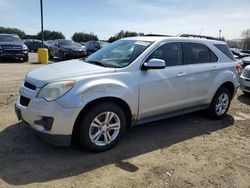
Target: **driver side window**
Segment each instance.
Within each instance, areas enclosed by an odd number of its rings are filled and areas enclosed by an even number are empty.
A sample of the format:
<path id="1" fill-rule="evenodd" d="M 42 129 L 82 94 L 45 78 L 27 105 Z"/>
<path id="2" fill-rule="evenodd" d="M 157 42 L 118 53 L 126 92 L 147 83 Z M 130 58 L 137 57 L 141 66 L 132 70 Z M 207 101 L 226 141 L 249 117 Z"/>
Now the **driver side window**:
<path id="1" fill-rule="evenodd" d="M 174 42 L 176 43 L 168 43 L 161 46 L 152 53 L 147 59 L 148 62 L 151 59 L 155 58 L 164 60 L 166 64 L 166 66 L 171 66 L 182 65 L 182 47 L 181 43 L 177 42 L 178 43 Z"/>

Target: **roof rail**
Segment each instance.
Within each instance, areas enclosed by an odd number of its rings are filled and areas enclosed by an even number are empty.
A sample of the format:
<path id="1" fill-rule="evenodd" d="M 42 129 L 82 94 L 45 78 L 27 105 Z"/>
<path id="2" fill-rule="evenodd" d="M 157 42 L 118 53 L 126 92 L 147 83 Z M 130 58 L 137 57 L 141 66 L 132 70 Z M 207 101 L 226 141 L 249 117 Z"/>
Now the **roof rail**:
<path id="1" fill-rule="evenodd" d="M 188 34 L 181 34 L 176 36 L 181 37 L 187 37 L 200 38 L 208 39 L 213 40 L 220 40 L 218 38 L 207 36 L 200 35 Z"/>
<path id="2" fill-rule="evenodd" d="M 155 36 L 158 37 L 156 36 L 163 37 L 171 37 L 171 35 L 167 35 L 157 34 L 147 34 L 142 36 L 149 36 L 153 37 Z"/>

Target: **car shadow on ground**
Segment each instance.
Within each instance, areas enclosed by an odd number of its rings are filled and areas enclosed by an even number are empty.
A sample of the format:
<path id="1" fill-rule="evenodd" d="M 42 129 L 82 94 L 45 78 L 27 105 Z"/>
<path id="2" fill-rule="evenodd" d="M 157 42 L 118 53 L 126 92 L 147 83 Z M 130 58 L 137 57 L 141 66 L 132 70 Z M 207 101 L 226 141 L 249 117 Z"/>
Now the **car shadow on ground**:
<path id="1" fill-rule="evenodd" d="M 17 58 L 0 58 L 0 63 L 3 64 L 17 63 L 25 63 L 23 61 Z"/>
<path id="2" fill-rule="evenodd" d="M 85 173 L 109 164 L 113 164 L 118 168 L 134 173 L 140 168 L 126 161 L 126 159 L 144 154 L 156 150 L 165 148 L 177 143 L 199 136 L 207 134 L 233 125 L 234 121 L 233 116 L 227 115 L 223 120 L 215 121 L 211 120 L 198 113 L 193 113 L 177 117 L 137 126 L 127 132 L 117 146 L 111 150 L 100 153 L 93 153 L 83 150 L 79 146 L 63 147 L 58 147 L 47 144 L 37 137 L 34 132 L 25 123 L 19 123 L 9 126 L 0 132 L 0 178 L 9 184 L 14 185 L 24 185 L 37 182 L 46 182 L 52 180 L 69 177 Z"/>
<path id="3" fill-rule="evenodd" d="M 243 94 L 237 97 L 237 99 L 241 102 L 245 104 L 250 105 L 250 94 Z"/>

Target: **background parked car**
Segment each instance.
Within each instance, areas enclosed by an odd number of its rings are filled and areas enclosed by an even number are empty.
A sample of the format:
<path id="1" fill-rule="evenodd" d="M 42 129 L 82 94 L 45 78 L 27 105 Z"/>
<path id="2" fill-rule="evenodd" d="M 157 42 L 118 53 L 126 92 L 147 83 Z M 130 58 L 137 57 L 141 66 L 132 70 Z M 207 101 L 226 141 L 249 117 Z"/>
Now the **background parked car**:
<path id="1" fill-rule="evenodd" d="M 86 43 L 88 42 L 79 42 L 80 45 L 85 46 L 86 46 Z"/>
<path id="2" fill-rule="evenodd" d="M 233 48 L 230 49 L 236 59 L 240 59 L 245 57 L 250 56 L 250 54 L 246 53 L 242 53 L 240 50 Z"/>
<path id="3" fill-rule="evenodd" d="M 89 55 L 95 52 L 104 47 L 105 47 L 111 43 L 100 41 L 88 41 L 86 44 L 86 48 L 88 55 Z"/>
<path id="4" fill-rule="evenodd" d="M 0 34 L 0 57 L 15 58 L 22 58 L 23 63 L 24 62 L 28 61 L 28 49 L 27 47 L 19 37 L 18 35 L 12 34 Z"/>
<path id="5" fill-rule="evenodd" d="M 38 50 L 38 48 L 46 47 L 45 42 L 43 46 L 42 44 L 42 41 L 34 39 L 27 39 L 25 40 L 24 41 L 24 42 L 27 46 L 29 49 L 29 51 L 33 52 L 37 52 Z"/>
<path id="6" fill-rule="evenodd" d="M 242 65 L 243 69 L 244 68 L 248 65 L 250 65 L 250 57 L 246 57 L 241 59 Z"/>
<path id="7" fill-rule="evenodd" d="M 242 53 L 246 53 L 250 55 L 250 50 L 241 50 Z"/>
<path id="8" fill-rule="evenodd" d="M 249 65 L 245 67 L 240 77 L 240 88 L 244 94 L 250 94 L 250 65 Z"/>
<path id="9" fill-rule="evenodd" d="M 76 43 L 71 40 L 70 40 L 58 39 L 60 40 L 55 40 L 52 45 L 49 46 L 49 57 L 52 58 L 57 57 L 61 60 L 75 58 L 79 58 L 84 57 L 87 55 L 86 48 Z"/>

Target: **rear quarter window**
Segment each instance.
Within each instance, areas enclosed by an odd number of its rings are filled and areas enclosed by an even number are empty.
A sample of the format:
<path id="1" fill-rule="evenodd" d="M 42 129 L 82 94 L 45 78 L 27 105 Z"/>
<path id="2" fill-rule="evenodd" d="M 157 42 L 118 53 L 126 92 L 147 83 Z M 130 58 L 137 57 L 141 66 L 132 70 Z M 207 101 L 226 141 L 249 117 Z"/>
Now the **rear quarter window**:
<path id="1" fill-rule="evenodd" d="M 205 45 L 197 43 L 186 43 L 184 44 L 185 48 L 185 63 L 188 64 L 197 64 L 204 63 L 217 62 L 218 60 L 217 56 Z"/>
<path id="2" fill-rule="evenodd" d="M 229 58 L 232 60 L 236 60 L 235 59 L 232 53 L 226 44 L 214 44 L 214 46 L 227 56 Z"/>

